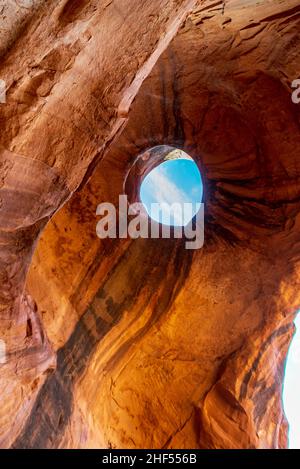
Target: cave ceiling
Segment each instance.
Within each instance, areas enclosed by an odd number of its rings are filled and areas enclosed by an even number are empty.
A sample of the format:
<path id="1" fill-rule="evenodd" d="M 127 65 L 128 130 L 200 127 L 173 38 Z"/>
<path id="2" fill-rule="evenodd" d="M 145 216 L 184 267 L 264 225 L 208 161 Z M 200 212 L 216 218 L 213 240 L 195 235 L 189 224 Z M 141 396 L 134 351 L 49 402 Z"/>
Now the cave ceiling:
<path id="1" fill-rule="evenodd" d="M 281 399 L 285 359 L 294 331 L 293 321 L 300 302 L 300 105 L 292 101 L 292 82 L 300 77 L 300 1 L 236 0 L 219 1 L 155 0 L 147 1 L 39 0 L 30 2 L 0 2 L 1 21 L 0 44 L 0 78 L 6 82 L 6 100 L 0 106 L 0 338 L 5 345 L 5 356 L 0 365 L 0 448 L 286 448 L 288 427 Z M 96 234 L 96 208 L 101 202 L 118 203 L 119 195 L 125 193 L 136 202 L 140 185 L 148 166 L 136 166 L 140 156 L 148 154 L 147 165 L 157 165 L 148 149 L 165 144 L 186 151 L 196 162 L 204 179 L 205 241 L 201 250 L 185 250 L 183 239 L 99 239 Z"/>

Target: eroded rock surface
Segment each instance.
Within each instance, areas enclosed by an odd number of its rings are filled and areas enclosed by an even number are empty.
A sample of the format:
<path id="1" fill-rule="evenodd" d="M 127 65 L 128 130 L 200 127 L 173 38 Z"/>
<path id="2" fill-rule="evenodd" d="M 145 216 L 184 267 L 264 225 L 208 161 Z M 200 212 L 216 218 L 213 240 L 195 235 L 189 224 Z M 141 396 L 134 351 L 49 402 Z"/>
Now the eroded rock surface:
<path id="1" fill-rule="evenodd" d="M 293 331 L 293 319 L 299 305 L 300 107 L 291 101 L 291 83 L 300 73 L 300 8 L 297 1 L 185 1 L 143 2 L 82 2 L 49 2 L 31 6 L 24 28 L 6 43 L 0 76 L 8 82 L 7 103 L 0 106 L 1 136 L 0 224 L 1 336 L 6 344 L 6 364 L 0 364 L 1 399 L 0 438 L 1 447 L 55 447 L 252 448 L 284 448 L 287 444 L 287 427 L 281 401 L 284 362 Z M 186 251 L 183 240 L 99 240 L 96 235 L 96 207 L 101 201 L 117 203 L 128 171 L 138 155 L 148 148 L 166 143 L 183 149 L 197 161 L 204 177 L 205 201 L 205 246 L 199 251 Z M 47 223 L 32 260 L 36 239 Z M 24 294 L 24 281 L 30 267 Z"/>

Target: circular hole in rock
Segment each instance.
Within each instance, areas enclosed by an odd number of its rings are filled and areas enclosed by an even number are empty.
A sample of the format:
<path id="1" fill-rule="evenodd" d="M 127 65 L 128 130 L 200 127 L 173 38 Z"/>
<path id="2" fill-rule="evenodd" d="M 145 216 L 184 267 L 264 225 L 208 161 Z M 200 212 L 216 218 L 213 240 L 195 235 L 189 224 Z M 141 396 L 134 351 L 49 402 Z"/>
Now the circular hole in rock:
<path id="1" fill-rule="evenodd" d="M 201 175 L 197 165 L 193 159 L 183 151 L 178 149 L 174 149 L 164 157 L 164 161 L 155 167 L 146 175 L 141 184 L 140 191 L 140 198 L 149 216 L 155 221 L 165 225 L 176 226 L 184 226 L 188 225 L 200 209 L 203 195 L 203 185 Z"/>

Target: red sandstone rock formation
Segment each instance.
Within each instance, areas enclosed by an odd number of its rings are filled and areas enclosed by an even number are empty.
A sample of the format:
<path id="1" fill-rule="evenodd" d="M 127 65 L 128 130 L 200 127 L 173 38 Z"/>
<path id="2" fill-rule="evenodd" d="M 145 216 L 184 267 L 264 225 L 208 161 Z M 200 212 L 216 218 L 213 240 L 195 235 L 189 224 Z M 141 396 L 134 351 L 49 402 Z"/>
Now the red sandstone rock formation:
<path id="1" fill-rule="evenodd" d="M 298 1 L 149 1 L 50 1 L 31 2 L 31 8 L 17 10 L 17 6 L 2 11 L 5 26 L 0 45 L 1 58 L 0 77 L 8 84 L 6 105 L 0 104 L 1 135 L 0 232 L 0 298 L 1 314 L 0 337 L 6 344 L 6 363 L 0 365 L 0 447 L 233 448 L 284 448 L 287 443 L 287 426 L 282 408 L 281 397 L 284 361 L 293 332 L 293 319 L 299 303 L 300 217 L 300 106 L 291 102 L 291 83 L 300 74 L 300 9 Z M 128 173 L 138 155 L 154 145 L 167 144 L 184 149 L 197 161 L 204 177 L 205 199 L 205 245 L 200 251 L 185 251 L 183 240 L 99 240 L 96 235 L 96 207 L 101 201 L 117 202 Z M 44 230 L 32 259 L 37 238 Z M 137 176 L 134 195 L 141 181 Z"/>

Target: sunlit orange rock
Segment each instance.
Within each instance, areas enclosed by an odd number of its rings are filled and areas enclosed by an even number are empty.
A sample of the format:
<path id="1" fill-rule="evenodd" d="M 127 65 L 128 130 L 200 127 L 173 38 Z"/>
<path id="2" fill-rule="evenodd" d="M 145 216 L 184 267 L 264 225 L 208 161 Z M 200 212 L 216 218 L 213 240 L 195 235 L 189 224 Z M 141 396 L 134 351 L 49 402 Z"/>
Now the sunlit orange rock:
<path id="1" fill-rule="evenodd" d="M 6 33 L 2 35 L 0 78 L 7 82 L 7 103 L 0 105 L 0 171 L 0 276 L 1 338 L 6 344 L 5 363 L 0 364 L 0 446 L 23 448 L 284 448 L 287 444 L 287 426 L 281 401 L 284 362 L 293 332 L 293 319 L 299 305 L 300 215 L 300 105 L 293 104 L 291 82 L 300 76 L 300 8 L 297 0 L 273 2 L 154 0 L 140 4 L 139 0 L 93 2 L 73 1 L 34 2 L 31 9 L 6 12 Z M 205 213 L 205 245 L 198 251 L 185 250 L 184 240 L 111 239 L 101 240 L 96 236 L 96 207 L 101 201 L 116 203 L 124 190 L 126 178 L 137 157 L 148 149 L 164 143 L 184 150 L 198 162 L 204 181 Z M 141 179 L 137 176 L 132 192 L 136 197 Z"/>

